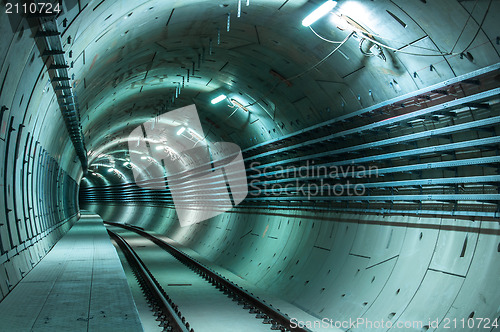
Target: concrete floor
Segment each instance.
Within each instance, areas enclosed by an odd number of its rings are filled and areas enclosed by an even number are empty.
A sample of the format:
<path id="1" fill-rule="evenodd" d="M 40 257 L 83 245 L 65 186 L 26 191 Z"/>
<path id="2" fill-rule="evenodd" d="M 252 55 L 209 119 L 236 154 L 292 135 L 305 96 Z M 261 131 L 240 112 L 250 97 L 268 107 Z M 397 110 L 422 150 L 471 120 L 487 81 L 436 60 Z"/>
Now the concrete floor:
<path id="1" fill-rule="evenodd" d="M 69 331 L 73 332 L 88 331 L 106 331 L 137 332 L 143 329 L 119 259 L 102 223 L 102 219 L 96 215 L 83 212 L 81 218 L 71 229 L 10 293 L 0 304 L 0 331 L 11 332 L 38 331 Z"/>

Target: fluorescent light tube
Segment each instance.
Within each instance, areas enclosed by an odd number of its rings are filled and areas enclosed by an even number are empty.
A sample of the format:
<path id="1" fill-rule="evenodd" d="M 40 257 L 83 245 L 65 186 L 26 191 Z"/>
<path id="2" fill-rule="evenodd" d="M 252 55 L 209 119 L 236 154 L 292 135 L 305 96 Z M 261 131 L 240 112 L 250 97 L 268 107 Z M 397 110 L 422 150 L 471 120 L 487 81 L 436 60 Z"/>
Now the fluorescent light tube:
<path id="1" fill-rule="evenodd" d="M 212 104 L 216 104 L 227 98 L 226 95 L 221 95 L 215 98 L 211 101 Z"/>
<path id="2" fill-rule="evenodd" d="M 186 129 L 185 127 L 181 127 L 177 132 L 177 135 L 181 135 Z"/>
<path id="3" fill-rule="evenodd" d="M 326 2 L 315 10 L 310 14 L 302 21 L 302 25 L 307 27 L 309 26 L 324 16 L 329 12 L 337 5 L 337 1 L 328 0 L 327 2 Z"/>

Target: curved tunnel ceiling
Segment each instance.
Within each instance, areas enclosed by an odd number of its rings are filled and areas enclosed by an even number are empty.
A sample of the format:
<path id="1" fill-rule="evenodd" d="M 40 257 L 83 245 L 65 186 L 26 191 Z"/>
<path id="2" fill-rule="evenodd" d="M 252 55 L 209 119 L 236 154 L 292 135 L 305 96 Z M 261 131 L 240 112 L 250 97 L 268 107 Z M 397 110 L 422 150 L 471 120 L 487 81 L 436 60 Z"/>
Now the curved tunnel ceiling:
<path id="1" fill-rule="evenodd" d="M 435 318 L 498 317 L 500 251 L 498 213 L 499 113 L 499 25 L 494 14 L 500 11 L 500 2 L 484 0 L 470 1 L 370 1 L 340 0 L 332 11 L 307 29 L 300 22 L 324 1 L 290 0 L 241 0 L 241 16 L 238 12 L 238 1 L 145 1 L 82 0 L 64 2 L 64 11 L 56 17 L 58 37 L 63 54 L 47 55 L 34 19 L 47 23 L 51 18 L 37 17 L 26 20 L 2 14 L 0 32 L 11 38 L 2 39 L 1 139 L 5 222 L 0 224 L 0 264 L 5 264 L 5 274 L 0 268 L 1 289 L 3 298 L 30 267 L 28 256 L 37 262 L 77 218 L 79 209 L 77 199 L 80 186 L 80 207 L 98 212 L 105 220 L 129 223 L 169 236 L 262 290 L 285 300 L 317 318 L 326 317 L 408 320 Z M 141 187 L 134 182 L 134 164 L 130 160 L 129 134 L 162 114 L 195 104 L 207 142 L 234 142 L 242 149 L 249 181 L 257 179 L 244 202 L 227 213 L 188 227 L 180 227 L 169 191 Z M 87 152 L 89 173 L 78 163 L 78 132 L 61 129 L 78 113 L 60 109 L 65 93 L 58 90 L 50 57 L 63 56 L 79 113 L 81 131 Z M 341 190 L 361 185 L 367 190 L 360 196 L 299 192 L 303 183 L 310 186 L 341 184 Z M 324 180 L 320 174 L 293 174 L 296 169 L 311 162 L 349 173 Z M 223 93 L 228 99 L 213 105 L 211 100 Z M 370 167 L 375 167 L 377 177 L 370 177 Z M 159 166 L 161 161 L 151 158 L 151 163 Z M 284 190 L 276 193 L 273 184 Z M 364 169 L 349 169 L 352 164 Z"/>
<path id="2" fill-rule="evenodd" d="M 495 36 L 487 36 L 488 26 L 494 26 L 493 17 L 487 17 L 476 37 L 477 28 L 468 17 L 467 7 L 461 8 L 453 5 L 453 25 L 432 16 L 440 10 L 421 2 L 397 3 L 341 1 L 331 14 L 313 25 L 317 33 L 331 40 L 342 41 L 354 30 L 355 34 L 334 54 L 324 59 L 339 44 L 331 44 L 318 38 L 300 23 L 306 13 L 315 8 L 316 4 L 303 1 L 252 1 L 248 7 L 244 5 L 238 19 L 237 2 L 180 2 L 150 1 L 143 4 L 106 1 L 101 4 L 92 2 L 83 17 L 69 23 L 67 28 L 60 27 L 64 38 L 73 38 L 72 44 L 63 45 L 73 53 L 75 84 L 86 142 L 92 163 L 94 150 L 119 137 L 125 137 L 136 126 L 158 114 L 193 103 L 197 105 L 204 127 L 209 129 L 212 140 L 220 139 L 233 141 L 244 147 L 267 140 L 354 110 L 365 107 L 469 71 L 495 61 L 498 57 L 498 46 L 491 42 Z M 252 104 L 249 114 L 238 112 L 228 120 L 231 111 L 222 106 L 214 107 L 207 102 L 219 88 L 238 95 L 242 104 Z M 395 53 L 384 48 L 384 60 L 376 56 L 363 56 L 360 43 L 365 35 L 402 51 Z M 473 8 L 479 23 L 489 6 L 485 0 Z M 459 54 L 469 52 L 472 60 Z M 405 52 L 433 56 L 414 56 Z M 175 98 L 175 89 L 180 89 L 179 97 Z M 449 8 L 448 4 L 442 3 L 440 9 Z M 438 56 L 449 52 L 453 55 Z"/>

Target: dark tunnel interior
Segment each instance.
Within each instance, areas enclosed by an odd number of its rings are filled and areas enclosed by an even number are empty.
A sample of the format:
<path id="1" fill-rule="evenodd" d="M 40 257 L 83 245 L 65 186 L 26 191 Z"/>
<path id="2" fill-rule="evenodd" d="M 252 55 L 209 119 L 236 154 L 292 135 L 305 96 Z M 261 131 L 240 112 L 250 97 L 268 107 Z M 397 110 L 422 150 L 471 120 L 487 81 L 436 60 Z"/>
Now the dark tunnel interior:
<path id="1" fill-rule="evenodd" d="M 82 212 L 98 214 L 103 221 L 132 225 L 164 236 L 210 263 L 236 276 L 243 283 L 279 302 L 303 319 L 356 319 L 400 321 L 484 318 L 493 320 L 500 318 L 500 44 L 499 1 L 493 0 L 212 0 L 83 0 L 45 1 L 53 6 L 53 14 L 29 13 L 29 1 L 2 1 L 0 8 L 0 187 L 0 304 L 82 216 Z M 309 27 L 303 18 L 325 4 L 331 7 Z M 414 331 L 446 331 L 446 327 L 425 326 Z M 463 326 L 464 331 L 494 331 L 498 325 L 486 329 Z M 338 331 L 390 330 L 341 327 Z"/>

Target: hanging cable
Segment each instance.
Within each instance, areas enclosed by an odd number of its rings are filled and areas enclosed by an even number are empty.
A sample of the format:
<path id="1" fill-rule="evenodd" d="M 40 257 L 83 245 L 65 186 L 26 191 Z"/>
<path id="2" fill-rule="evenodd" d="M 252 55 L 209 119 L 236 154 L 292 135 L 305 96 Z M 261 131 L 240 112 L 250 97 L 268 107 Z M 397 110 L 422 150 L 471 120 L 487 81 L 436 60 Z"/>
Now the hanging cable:
<path id="1" fill-rule="evenodd" d="M 441 51 L 409 44 L 404 45 L 403 47 L 413 47 L 432 52 L 436 52 L 439 54 L 425 54 L 412 52 L 404 51 L 400 49 L 394 48 L 382 43 L 375 40 L 367 36 L 365 31 L 358 29 L 354 28 L 353 32 L 362 36 L 361 38 L 368 40 L 384 48 L 388 49 L 392 51 L 410 55 L 421 56 L 436 56 L 455 55 L 459 55 L 460 53 L 443 52 Z M 331 43 L 338 44 L 343 43 L 338 41 L 333 41 L 321 36 L 310 26 L 309 27 L 316 36 L 324 41 Z M 369 35 L 374 35 L 380 38 L 393 42 L 400 43 L 400 42 L 388 39 L 382 36 L 371 33 Z"/>
<path id="2" fill-rule="evenodd" d="M 456 47 L 457 41 L 453 47 L 452 51 L 448 52 L 444 52 L 437 50 L 428 49 L 412 45 L 408 45 L 406 46 L 419 48 L 421 49 L 425 49 L 429 51 L 437 52 L 440 54 L 424 54 L 404 51 L 389 46 L 385 44 L 379 42 L 369 37 L 362 31 L 361 32 L 364 38 L 382 47 L 396 52 L 410 55 L 421 56 L 441 56 L 456 55 L 460 55 L 467 51 L 476 39 L 478 35 L 481 30 L 488 13 L 492 4 L 492 0 L 490 0 L 488 6 L 481 22 L 473 38 L 469 44 L 465 47 L 463 51 L 459 52 L 453 52 L 454 48 Z M 469 20 L 472 15 L 472 10 L 471 13 L 460 35 L 462 34 Z M 378 36 L 377 37 L 384 39 L 384 37 Z"/>
<path id="3" fill-rule="evenodd" d="M 364 51 L 363 46 L 364 42 L 368 39 L 362 38 L 359 43 L 359 49 L 362 54 L 366 56 L 373 56 L 376 54 L 372 54 L 374 53 Z"/>
<path id="4" fill-rule="evenodd" d="M 404 54 L 412 55 L 417 56 L 440 56 L 455 55 L 459 55 L 463 52 L 456 53 L 450 52 L 445 52 L 438 50 L 433 49 L 415 45 L 412 45 L 407 43 L 400 48 L 400 49 L 392 47 L 388 45 L 375 40 L 373 37 L 375 37 L 386 40 L 391 42 L 405 44 L 398 41 L 393 40 L 377 34 L 371 32 L 369 33 L 365 30 L 355 27 L 350 24 L 352 31 L 354 32 L 362 38 L 370 41 L 382 47 L 392 51 Z M 438 54 L 427 54 L 405 51 L 401 50 L 405 47 L 411 47 L 431 52 L 434 52 Z M 320 35 L 310 26 L 311 31 L 319 38 L 327 42 L 332 43 L 340 43 L 335 41 L 330 40 Z M 490 0 L 490 5 L 491 3 L 492 0 Z M 484 23 L 484 17 L 483 20 Z"/>
<path id="5" fill-rule="evenodd" d="M 387 45 L 379 42 L 363 34 L 362 38 L 364 38 L 382 47 L 395 52 L 405 54 L 417 56 L 438 56 L 455 55 L 459 55 L 460 53 L 443 52 L 438 50 L 434 50 L 432 51 L 439 52 L 439 54 L 424 54 L 411 52 L 403 51 L 404 50 L 394 48 Z M 413 45 L 409 45 L 407 46 L 411 46 Z"/>
<path id="6" fill-rule="evenodd" d="M 320 35 L 313 29 L 311 25 L 309 27 L 310 29 L 316 36 L 324 41 L 331 43 L 333 43 L 338 44 L 343 42 L 340 41 L 333 41 L 325 38 Z"/>
<path id="7" fill-rule="evenodd" d="M 286 81 L 290 81 L 300 77 L 324 63 L 329 57 L 339 50 L 341 46 L 345 44 L 349 38 L 358 33 L 360 34 L 360 38 L 367 40 L 381 47 L 394 52 L 417 56 L 440 56 L 459 55 L 464 53 L 473 43 L 481 30 L 491 6 L 493 0 L 490 0 L 484 16 L 472 40 L 462 52 L 453 52 L 458 40 L 457 41 L 450 52 L 445 52 L 415 45 L 406 44 L 402 47 L 413 47 L 431 52 L 435 52 L 438 54 L 425 54 L 405 51 L 390 46 L 380 42 L 366 35 L 366 31 L 359 29 L 353 27 L 353 31 L 341 42 L 330 40 L 320 35 L 309 25 L 310 29 L 317 37 L 326 42 L 335 44 L 339 44 L 335 49 L 317 63 L 301 73 L 286 79 Z M 277 82 L 269 91 L 266 95 L 247 105 L 244 107 L 249 107 L 256 104 L 274 91 L 274 89 L 282 82 Z M 389 41 L 398 43 L 399 42 L 371 33 L 370 36 L 374 36 Z M 376 54 L 363 52 L 362 47 L 361 48 L 363 40 L 360 40 L 360 48 L 365 56 L 371 56 Z M 474 10 L 475 6 L 474 6 L 459 37 L 459 39 L 472 15 L 472 11 Z"/>
<path id="8" fill-rule="evenodd" d="M 323 63 L 332 55 L 340 49 L 340 47 L 344 45 L 349 39 L 349 38 L 355 34 L 354 30 L 331 52 L 326 56 L 314 65 L 301 73 L 298 74 L 287 79 L 284 80 L 286 81 L 290 81 L 300 77 L 319 66 Z M 264 100 L 264 98 L 273 93 L 274 89 L 283 81 L 279 81 L 262 97 L 249 104 L 244 106 L 245 108 L 250 107 L 258 103 L 259 102 Z"/>
<path id="9" fill-rule="evenodd" d="M 399 52 L 412 53 L 400 50 L 405 47 L 411 47 L 431 52 L 435 52 L 440 53 L 435 55 L 439 55 L 458 54 L 458 53 L 445 52 L 430 48 L 416 45 L 413 45 L 409 43 L 403 43 L 374 33 L 370 33 L 369 36 L 371 36 L 379 38 L 390 42 L 404 44 L 403 46 L 398 49 L 393 48 L 392 50 L 396 50 L 396 52 Z M 424 54 L 418 53 L 413 53 L 412 54 L 418 55 L 422 55 Z M 358 30 L 361 34 L 365 33 L 364 31 Z M 389 45 L 384 45 L 388 47 L 389 49 Z"/>
<path id="10" fill-rule="evenodd" d="M 331 52 L 326 56 L 314 65 L 301 73 L 297 75 L 291 77 L 285 80 L 289 81 L 293 80 L 302 76 L 308 72 L 314 69 L 322 64 L 338 50 L 342 46 L 347 42 L 350 37 L 354 35 L 355 32 L 353 31 Z"/>
<path id="11" fill-rule="evenodd" d="M 476 33 L 470 43 L 464 49 L 461 53 L 462 53 L 466 52 L 473 43 L 477 37 L 479 33 L 482 29 L 482 27 L 489 11 L 492 3 L 492 0 L 490 0 L 488 6 L 481 22 L 476 32 Z"/>
<path id="12" fill-rule="evenodd" d="M 359 43 L 359 49 L 361 53 L 365 56 L 369 57 L 370 56 L 376 56 L 380 58 L 386 62 L 386 58 L 381 47 L 377 44 L 373 44 L 369 47 L 368 52 L 363 49 L 364 45 L 363 46 L 364 42 L 368 39 L 362 38 Z"/>
<path id="13" fill-rule="evenodd" d="M 405 51 L 401 49 L 395 48 L 380 42 L 371 37 L 375 34 L 367 35 L 366 31 L 353 27 L 353 31 L 350 36 L 355 33 L 359 33 L 361 39 L 359 48 L 362 54 L 366 56 L 372 56 L 377 54 L 364 51 L 362 47 L 365 40 L 372 42 L 378 46 L 394 52 L 399 53 L 416 56 L 443 56 L 460 55 L 467 51 L 476 39 L 481 30 L 491 6 L 493 0 L 490 0 L 488 6 L 481 22 L 472 40 L 462 52 L 455 53 L 453 52 L 469 21 L 472 16 L 472 13 L 476 7 L 478 0 L 476 0 L 475 4 L 469 15 L 469 16 L 458 38 L 450 52 L 445 52 L 415 45 L 406 44 L 401 48 L 408 47 L 412 47 L 436 53 L 437 54 L 428 54 Z M 324 41 L 329 43 L 340 44 L 339 48 L 346 40 L 342 42 L 333 41 L 326 38 L 317 33 L 311 26 L 309 26 L 310 30 L 319 38 Z M 287 80 L 291 80 L 301 76 L 305 73 L 313 69 L 318 66 L 328 58 L 332 54 L 337 51 L 337 48 L 324 59 L 314 66 L 303 73 L 289 79 Z M 397 43 L 397 42 L 381 36 L 380 35 L 374 35 L 379 38 Z"/>
<path id="14" fill-rule="evenodd" d="M 469 14 L 467 19 L 456 41 L 452 48 L 451 52 L 453 52 L 453 51 L 458 43 L 469 22 L 472 17 L 472 13 L 473 13 L 478 3 L 478 0 L 476 0 L 472 9 Z"/>

